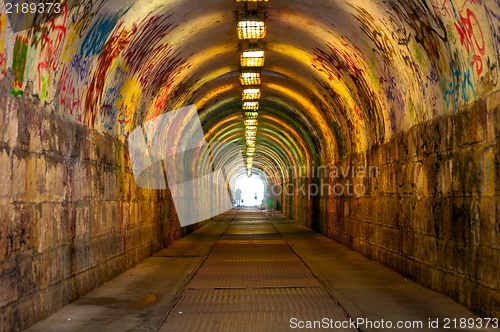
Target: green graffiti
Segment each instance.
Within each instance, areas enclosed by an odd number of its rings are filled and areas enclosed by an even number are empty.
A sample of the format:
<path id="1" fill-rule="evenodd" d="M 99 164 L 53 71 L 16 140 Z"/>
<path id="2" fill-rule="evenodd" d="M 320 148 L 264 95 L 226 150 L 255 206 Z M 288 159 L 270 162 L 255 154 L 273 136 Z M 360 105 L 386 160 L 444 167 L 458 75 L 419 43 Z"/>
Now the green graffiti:
<path id="1" fill-rule="evenodd" d="M 416 119 L 415 114 L 415 106 L 412 99 L 410 97 L 409 101 L 409 105 L 408 110 L 409 108 L 410 117 L 413 123 Z"/>
<path id="2" fill-rule="evenodd" d="M 40 98 L 41 100 L 45 100 L 48 96 L 48 86 L 49 80 L 47 77 L 43 77 L 42 75 L 41 79 L 41 83 Z"/>
<path id="3" fill-rule="evenodd" d="M 10 94 L 17 96 L 22 94 L 22 86 L 24 78 L 26 67 L 27 56 L 28 42 L 27 38 L 22 38 L 17 35 L 14 46 L 13 55 L 12 69 L 14 76 L 14 80 L 13 87 Z"/>

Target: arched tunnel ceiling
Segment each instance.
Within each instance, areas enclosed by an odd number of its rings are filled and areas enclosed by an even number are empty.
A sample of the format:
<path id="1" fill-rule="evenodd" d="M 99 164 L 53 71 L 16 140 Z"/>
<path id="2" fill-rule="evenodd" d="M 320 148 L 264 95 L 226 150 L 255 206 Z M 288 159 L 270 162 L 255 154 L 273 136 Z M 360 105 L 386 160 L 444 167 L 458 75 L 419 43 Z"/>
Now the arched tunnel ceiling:
<path id="1" fill-rule="evenodd" d="M 360 152 L 390 139 L 400 132 L 438 116 L 453 112 L 498 88 L 500 29 L 500 2 L 492 0 L 405 0 L 398 1 L 270 0 L 258 4 L 267 24 L 266 63 L 264 67 L 256 162 L 257 172 L 286 172 L 287 167 L 301 165 L 314 160 L 329 164 L 350 153 Z M 208 142 L 225 141 L 244 147 L 244 132 L 241 107 L 241 88 L 238 81 L 240 47 L 236 32 L 237 12 L 244 9 L 243 3 L 230 0 L 175 1 L 69 0 L 58 17 L 37 17 L 45 23 L 26 30 L 13 31 L 4 9 L 0 21 L 0 77 L 5 77 L 10 68 L 13 75 L 12 95 L 19 95 L 28 89 L 64 117 L 125 140 L 133 129 L 162 113 L 191 104 L 196 105 Z M 233 178 L 245 171 L 235 166 Z M 233 150 L 224 152 L 232 156 L 242 152 Z"/>

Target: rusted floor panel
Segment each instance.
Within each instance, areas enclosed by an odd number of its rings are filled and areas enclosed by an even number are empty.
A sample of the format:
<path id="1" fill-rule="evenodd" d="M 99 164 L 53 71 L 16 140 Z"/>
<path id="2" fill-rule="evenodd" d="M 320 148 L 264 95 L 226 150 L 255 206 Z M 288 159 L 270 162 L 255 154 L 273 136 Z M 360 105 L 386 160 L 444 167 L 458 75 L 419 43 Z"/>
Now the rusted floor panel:
<path id="1" fill-rule="evenodd" d="M 282 239 L 281 235 L 277 233 L 278 234 L 226 234 L 221 237 L 221 239 L 228 240 L 250 240 L 248 239 L 255 240 L 277 240 Z"/>
<path id="2" fill-rule="evenodd" d="M 197 273 L 195 277 L 187 288 L 242 288 L 251 287 L 255 288 L 260 287 L 316 287 L 320 285 L 317 280 L 313 277 L 310 271 L 306 268 L 302 262 L 213 262 L 207 261 Z"/>
<path id="3" fill-rule="evenodd" d="M 268 222 L 267 223 L 245 224 L 233 224 L 227 229 L 225 234 L 241 234 L 264 233 L 277 233 L 276 229 Z"/>
<path id="4" fill-rule="evenodd" d="M 212 251 L 209 260 L 211 262 L 220 261 L 225 262 L 262 261 L 262 262 L 269 261 L 291 261 L 300 262 L 300 260 L 292 251 L 286 243 L 282 242 L 283 243 L 272 243 L 264 245 L 241 244 L 225 243 L 218 243 Z"/>
<path id="5" fill-rule="evenodd" d="M 290 331 L 290 319 L 295 318 L 302 320 L 321 320 L 325 318 L 336 320 L 349 320 L 344 312 L 315 278 L 310 271 L 282 239 L 271 223 L 239 224 L 234 221 L 214 247 L 206 261 L 188 285 L 187 289 L 170 313 L 160 329 L 160 331 L 283 331 Z M 244 222 L 244 216 L 254 220 L 265 217 L 261 212 L 240 212 L 237 217 Z"/>
<path id="6" fill-rule="evenodd" d="M 325 318 L 340 321 L 348 319 L 342 309 L 334 302 L 326 291 L 321 287 L 283 288 L 245 289 L 217 289 L 187 290 L 181 299 L 173 309 L 160 331 L 279 331 L 290 331 L 290 319 L 319 321 Z"/>

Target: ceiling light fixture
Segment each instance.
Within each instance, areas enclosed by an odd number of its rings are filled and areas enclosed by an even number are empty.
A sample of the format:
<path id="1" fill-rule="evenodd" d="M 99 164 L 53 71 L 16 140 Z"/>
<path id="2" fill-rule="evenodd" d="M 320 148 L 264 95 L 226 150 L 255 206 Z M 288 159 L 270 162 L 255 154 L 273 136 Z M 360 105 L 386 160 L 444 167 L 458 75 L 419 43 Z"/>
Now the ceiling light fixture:
<path id="1" fill-rule="evenodd" d="M 240 74 L 240 81 L 241 85 L 245 86 L 246 85 L 260 85 L 261 83 L 261 72 L 253 68 L 246 68 L 242 70 Z"/>
<path id="2" fill-rule="evenodd" d="M 244 118 L 247 119 L 257 119 L 259 113 L 255 111 L 251 112 L 244 112 Z"/>
<path id="3" fill-rule="evenodd" d="M 244 88 L 242 92 L 242 100 L 244 101 L 253 100 L 251 101 L 259 99 L 261 95 L 261 92 L 259 87 L 251 87 L 247 88 Z"/>
<path id="4" fill-rule="evenodd" d="M 258 122 L 258 120 L 256 119 L 246 119 L 244 120 L 245 126 L 257 126 Z"/>
<path id="5" fill-rule="evenodd" d="M 257 110 L 259 107 L 259 102 L 257 101 L 244 101 L 243 104 L 243 110 Z M 252 113 L 250 112 L 245 112 L 245 114 L 248 113 Z M 256 113 L 255 111 L 254 113 Z"/>
<path id="6" fill-rule="evenodd" d="M 255 15 L 249 15 L 244 17 L 238 22 L 237 26 L 238 38 L 241 39 L 252 39 L 252 40 L 265 38 L 266 34 L 266 27 L 264 21 L 259 17 Z"/>
<path id="7" fill-rule="evenodd" d="M 240 65 L 243 67 L 263 67 L 265 58 L 264 50 L 254 43 L 253 45 L 251 45 L 242 52 L 240 59 Z"/>

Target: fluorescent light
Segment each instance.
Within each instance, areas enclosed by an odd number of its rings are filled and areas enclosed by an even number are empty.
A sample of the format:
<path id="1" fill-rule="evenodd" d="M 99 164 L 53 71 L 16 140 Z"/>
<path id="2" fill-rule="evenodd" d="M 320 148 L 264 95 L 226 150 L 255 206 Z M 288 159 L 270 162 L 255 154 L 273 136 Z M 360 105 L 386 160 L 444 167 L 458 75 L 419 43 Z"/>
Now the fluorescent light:
<path id="1" fill-rule="evenodd" d="M 240 81 L 241 85 L 260 85 L 261 83 L 261 73 L 257 71 L 253 70 L 246 69 L 240 73 Z"/>
<path id="2" fill-rule="evenodd" d="M 247 119 L 257 119 L 258 117 L 258 112 L 244 112 L 244 118 Z"/>
<path id="3" fill-rule="evenodd" d="M 244 119 L 245 126 L 256 126 L 258 124 L 258 120 L 256 119 L 246 119 L 245 121 Z"/>
<path id="4" fill-rule="evenodd" d="M 244 101 L 243 104 L 243 110 L 257 110 L 259 107 L 259 102 L 257 101 Z M 247 113 L 246 111 L 245 113 Z"/>
<path id="5" fill-rule="evenodd" d="M 237 26 L 237 30 L 239 39 L 260 39 L 265 38 L 266 34 L 266 28 L 265 24 L 259 17 L 255 16 L 249 16 L 244 18 L 238 22 Z"/>
<path id="6" fill-rule="evenodd" d="M 264 50 L 256 45 L 252 45 L 243 51 L 240 59 L 240 63 L 242 67 L 263 67 L 264 65 Z"/>
<path id="7" fill-rule="evenodd" d="M 257 131 L 257 126 L 253 125 L 246 125 L 245 128 L 246 131 L 250 131 L 255 132 Z"/>
<path id="8" fill-rule="evenodd" d="M 242 94 L 242 100 L 245 101 L 251 100 L 255 100 L 260 98 L 261 94 L 260 88 L 254 88 L 247 88 L 243 89 Z"/>

